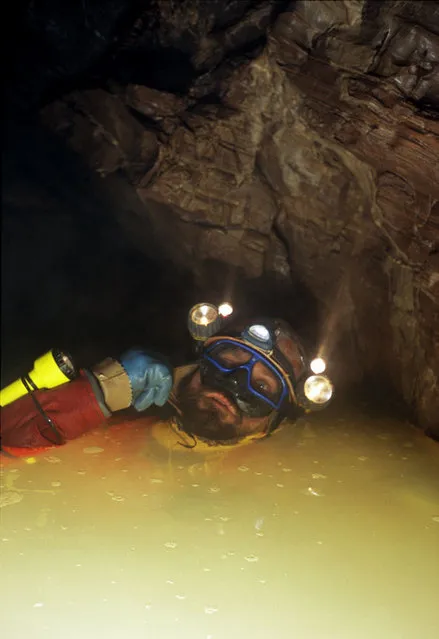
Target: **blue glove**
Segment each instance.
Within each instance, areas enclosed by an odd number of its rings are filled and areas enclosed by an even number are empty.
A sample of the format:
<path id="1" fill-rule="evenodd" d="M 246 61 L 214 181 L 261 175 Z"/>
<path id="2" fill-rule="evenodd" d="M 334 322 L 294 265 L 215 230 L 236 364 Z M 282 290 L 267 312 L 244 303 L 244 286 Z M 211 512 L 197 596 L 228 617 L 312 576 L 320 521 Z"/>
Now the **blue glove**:
<path id="1" fill-rule="evenodd" d="M 129 378 L 132 390 L 132 405 L 139 412 L 145 410 L 154 403 L 159 406 L 163 406 L 167 401 L 173 385 L 172 373 L 168 366 L 147 354 L 143 351 L 139 349 L 131 349 L 123 354 L 119 359 Z"/>

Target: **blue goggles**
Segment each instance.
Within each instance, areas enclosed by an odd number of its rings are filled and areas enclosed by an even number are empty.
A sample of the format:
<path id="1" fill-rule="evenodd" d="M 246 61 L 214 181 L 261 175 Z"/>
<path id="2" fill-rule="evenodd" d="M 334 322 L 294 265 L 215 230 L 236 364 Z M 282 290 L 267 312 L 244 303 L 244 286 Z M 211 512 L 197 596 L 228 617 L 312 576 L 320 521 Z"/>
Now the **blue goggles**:
<path id="1" fill-rule="evenodd" d="M 200 367 L 201 378 L 203 383 L 232 396 L 238 406 L 244 414 L 253 417 L 261 417 L 269 415 L 273 411 L 279 411 L 290 393 L 284 376 L 279 369 L 270 362 L 268 358 L 251 346 L 233 339 L 221 338 L 207 346 L 203 352 Z"/>

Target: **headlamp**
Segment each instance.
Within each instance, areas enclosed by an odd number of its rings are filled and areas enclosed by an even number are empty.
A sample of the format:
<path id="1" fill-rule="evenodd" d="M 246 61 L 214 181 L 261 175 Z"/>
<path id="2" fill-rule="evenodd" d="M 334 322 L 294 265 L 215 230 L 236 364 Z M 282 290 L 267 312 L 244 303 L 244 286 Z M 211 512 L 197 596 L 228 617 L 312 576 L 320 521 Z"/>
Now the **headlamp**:
<path id="1" fill-rule="evenodd" d="M 319 357 L 314 359 L 313 359 L 310 364 L 310 368 L 313 373 L 317 375 L 323 373 L 326 369 L 326 363 L 324 359 Z"/>
<path id="2" fill-rule="evenodd" d="M 262 324 L 254 324 L 246 328 L 243 332 L 242 337 L 247 340 L 254 345 L 260 348 L 265 351 L 271 351 L 273 347 L 273 337 L 268 327 Z"/>
<path id="3" fill-rule="evenodd" d="M 218 308 L 214 305 L 210 303 L 202 302 L 192 307 L 189 312 L 188 319 L 188 328 L 191 335 L 195 340 L 202 342 L 206 340 L 213 335 L 219 330 L 223 320 L 228 317 L 233 313 L 233 307 L 228 303 L 221 304 Z"/>
<path id="4" fill-rule="evenodd" d="M 224 318 L 229 317 L 233 312 L 233 307 L 228 303 L 222 303 L 218 308 L 218 313 Z"/>
<path id="5" fill-rule="evenodd" d="M 321 405 L 328 403 L 333 394 L 333 386 L 329 378 L 323 375 L 312 375 L 305 380 L 303 391 L 306 399 L 314 404 Z"/>

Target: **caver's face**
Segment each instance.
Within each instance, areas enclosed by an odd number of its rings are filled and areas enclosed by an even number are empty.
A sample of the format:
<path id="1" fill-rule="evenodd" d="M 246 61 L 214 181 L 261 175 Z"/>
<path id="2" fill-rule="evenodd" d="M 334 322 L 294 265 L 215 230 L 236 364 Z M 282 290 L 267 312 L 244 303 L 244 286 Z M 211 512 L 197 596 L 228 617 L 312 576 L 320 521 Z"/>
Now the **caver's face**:
<path id="1" fill-rule="evenodd" d="M 194 435 L 215 441 L 225 441 L 265 432 L 272 418 L 274 411 L 270 409 L 267 415 L 263 417 L 250 417 L 241 410 L 232 394 L 216 386 L 210 387 L 203 383 L 199 370 L 181 382 L 178 393 L 180 408 L 183 414 L 183 424 Z M 274 401 L 281 391 L 279 380 L 268 367 L 261 362 L 256 362 L 251 369 L 250 382 L 251 387 Z M 221 350 L 220 358 L 221 364 L 225 367 L 238 367 L 247 363 L 250 357 L 249 353 L 235 346 Z"/>

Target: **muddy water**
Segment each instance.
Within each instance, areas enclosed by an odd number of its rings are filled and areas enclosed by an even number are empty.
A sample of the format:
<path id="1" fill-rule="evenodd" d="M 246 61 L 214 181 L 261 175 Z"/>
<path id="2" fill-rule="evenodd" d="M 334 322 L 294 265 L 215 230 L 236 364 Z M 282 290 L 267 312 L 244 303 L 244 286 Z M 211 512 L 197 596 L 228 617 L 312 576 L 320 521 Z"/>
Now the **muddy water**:
<path id="1" fill-rule="evenodd" d="M 158 442 L 148 422 L 118 425 L 94 432 L 61 448 L 28 460 L 4 460 L 2 469 L 1 590 L 1 634 L 6 639 L 99 639 L 187 639 L 354 639 L 436 639 L 439 635 L 439 446 L 398 420 L 372 418 L 345 410 L 337 415 L 322 414 L 261 443 L 239 448 L 227 454 L 201 454 L 178 447 L 170 451 Z"/>

